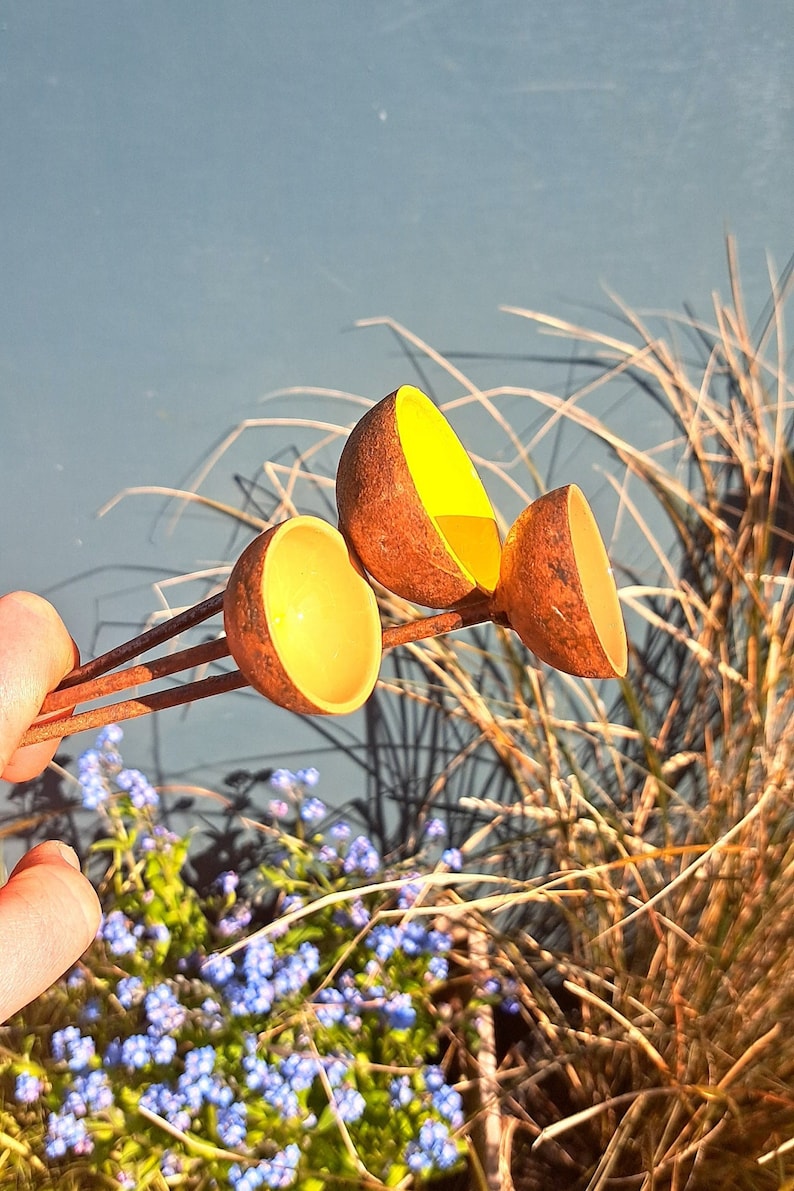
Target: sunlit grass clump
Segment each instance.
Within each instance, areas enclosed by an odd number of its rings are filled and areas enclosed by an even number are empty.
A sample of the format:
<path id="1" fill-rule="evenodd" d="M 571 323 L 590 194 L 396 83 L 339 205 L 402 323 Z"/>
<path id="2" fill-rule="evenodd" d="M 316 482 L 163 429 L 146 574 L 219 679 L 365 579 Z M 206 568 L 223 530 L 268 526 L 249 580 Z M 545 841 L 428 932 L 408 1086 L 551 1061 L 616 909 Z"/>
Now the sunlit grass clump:
<path id="1" fill-rule="evenodd" d="M 399 1059 L 366 1033 L 344 1077 L 375 1113 L 362 1082 L 394 1063 L 408 1080 L 420 1132 L 433 1097 L 422 1065 L 439 1066 L 463 1116 L 443 1117 L 444 1161 L 417 1171 L 419 1136 L 394 1138 L 397 1116 L 379 1117 L 393 1154 L 391 1173 L 372 1167 L 369 1142 L 333 1108 L 334 1085 L 317 1075 L 312 1112 L 328 1112 L 327 1151 L 267 1134 L 278 1153 L 340 1163 L 339 1178 L 360 1187 L 438 1177 L 446 1187 L 541 1191 L 774 1190 L 794 1186 L 794 720 L 792 384 L 787 374 L 786 301 L 789 275 L 772 278 L 770 304 L 754 325 L 745 313 L 733 248 L 729 245 L 730 300 L 715 297 L 712 317 L 641 316 L 618 305 L 619 333 L 614 335 L 513 308 L 534 329 L 554 335 L 570 386 L 563 396 L 509 384 L 483 390 L 451 361 L 390 320 L 375 320 L 421 359 L 422 388 L 436 369 L 439 407 L 451 421 L 465 407 L 472 457 L 492 503 L 501 539 L 525 507 L 550 487 L 575 481 L 615 532 L 604 534 L 630 631 L 627 677 L 605 683 L 571 678 L 547 668 L 510 632 L 494 626 L 410 645 L 389 655 L 360 721 L 359 739 L 325 721 L 322 729 L 366 775 L 366 795 L 355 803 L 363 834 L 394 875 L 412 869 L 439 817 L 447 823 L 446 858 L 423 870 L 422 892 L 408 907 L 411 918 L 448 935 L 451 949 L 443 956 L 424 955 L 409 984 L 388 986 L 383 997 L 423 990 Z M 208 506 L 257 531 L 302 512 L 333 510 L 335 465 L 350 427 L 373 400 L 316 389 L 306 395 L 325 398 L 326 420 L 265 417 L 239 425 L 213 454 L 182 501 Z M 337 987 L 346 964 L 340 954 L 330 967 L 317 969 L 291 1005 L 292 1036 L 264 1008 L 258 1019 L 260 1046 L 320 1047 L 319 989 Z M 221 461 L 265 430 L 272 438 L 259 480 L 245 485 L 245 509 L 204 491 Z M 331 889 L 353 914 L 343 863 L 337 885 L 312 884 L 295 924 L 311 947 L 326 925 Z M 535 462 L 552 435 L 599 466 L 542 477 Z M 50 1053 L 49 1026 L 31 1009 L 8 1054 Z M 27 1151 L 30 1121 L 11 1127 L 16 1165 L 35 1186 L 35 1160 Z M 634 445 L 620 431 L 628 401 L 641 425 L 662 427 L 655 444 Z M 401 622 L 419 610 L 375 584 L 382 617 Z M 337 944 L 358 956 L 375 931 L 349 920 Z M 384 928 L 406 911 L 395 885 L 374 912 Z M 64 995 L 58 1022 L 74 1022 L 74 1010 Z M 217 1148 L 217 1107 L 206 1118 Z"/>

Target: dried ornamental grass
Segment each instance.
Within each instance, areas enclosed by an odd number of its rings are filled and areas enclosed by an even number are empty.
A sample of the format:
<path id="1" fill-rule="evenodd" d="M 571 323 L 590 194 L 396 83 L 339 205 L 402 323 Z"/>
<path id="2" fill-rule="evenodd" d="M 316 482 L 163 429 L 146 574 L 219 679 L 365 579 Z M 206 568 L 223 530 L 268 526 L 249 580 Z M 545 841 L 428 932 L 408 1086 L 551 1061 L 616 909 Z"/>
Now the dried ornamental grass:
<path id="1" fill-rule="evenodd" d="M 450 1026 L 449 1041 L 465 1075 L 480 1092 L 482 1184 L 524 1188 L 778 1188 L 794 1178 L 794 1033 L 791 1021 L 792 854 L 791 845 L 792 538 L 791 384 L 787 377 L 786 302 L 791 270 L 771 278 L 771 303 L 753 329 L 744 310 L 734 246 L 729 242 L 730 300 L 714 297 L 713 321 L 669 315 L 646 318 L 617 304 L 622 333 L 610 335 L 526 310 L 511 310 L 564 344 L 559 359 L 582 381 L 563 397 L 510 384 L 483 390 L 447 358 L 391 319 L 372 320 L 439 373 L 444 413 L 480 417 L 476 442 L 500 442 L 492 454 L 473 454 L 504 528 L 546 486 L 532 460 L 544 438 L 566 425 L 601 448 L 615 504 L 614 564 L 641 556 L 643 567 L 622 565 L 621 599 L 632 626 L 631 668 L 617 699 L 612 688 L 547 672 L 509 635 L 495 628 L 416 644 L 392 659 L 367 710 L 360 741 L 341 731 L 335 740 L 367 769 L 369 788 L 360 808 L 382 850 L 414 848 L 426 822 L 443 809 L 464 865 L 480 879 L 458 909 L 478 947 L 460 969 L 464 982 L 488 962 L 521 1013 L 495 1017 L 492 1067 L 482 1070 Z M 338 422 L 265 417 L 241 424 L 212 455 L 183 500 L 222 506 L 202 490 L 219 463 L 252 430 L 307 436 L 291 455 L 273 453 L 263 465 L 256 528 L 312 506 L 327 514 L 333 500 L 333 455 L 368 401 L 358 395 L 312 391 L 345 410 Z M 612 394 L 662 412 L 670 433 L 652 448 L 636 447 L 593 410 Z M 379 589 L 382 614 L 403 620 L 411 606 Z M 530 439 L 515 427 L 538 417 L 544 420 Z M 493 1147 L 494 1104 L 503 1122 L 497 1154 Z M 515 884 L 488 888 L 490 876 Z"/>

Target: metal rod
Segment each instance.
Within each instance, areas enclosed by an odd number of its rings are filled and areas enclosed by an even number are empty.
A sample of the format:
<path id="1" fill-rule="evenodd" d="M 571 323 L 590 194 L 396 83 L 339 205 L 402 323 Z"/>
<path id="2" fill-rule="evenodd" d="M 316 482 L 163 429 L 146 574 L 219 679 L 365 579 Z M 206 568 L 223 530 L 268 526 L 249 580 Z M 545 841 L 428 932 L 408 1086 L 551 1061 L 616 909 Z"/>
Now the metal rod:
<path id="1" fill-rule="evenodd" d="M 46 697 L 39 714 L 43 716 L 102 698 L 182 671 L 203 665 L 230 655 L 226 638 L 222 636 L 216 639 L 136 666 L 72 685 L 71 673 L 58 688 Z"/>
<path id="2" fill-rule="evenodd" d="M 81 683 L 106 673 L 175 637 L 180 633 L 198 624 L 222 611 L 224 592 L 220 592 L 179 614 L 73 670 L 60 683 L 58 690 Z"/>
<path id="3" fill-rule="evenodd" d="M 191 683 L 178 686 L 133 700 L 129 700 L 96 708 L 65 719 L 34 723 L 22 737 L 19 747 L 73 734 L 144 715 L 171 707 L 193 702 L 199 699 L 245 687 L 248 683 L 238 669 Z"/>
<path id="4" fill-rule="evenodd" d="M 450 610 L 389 627 L 382 631 L 383 651 L 408 643 L 441 635 L 491 620 L 491 611 L 489 601 L 483 600 L 464 607 Z"/>
<path id="5" fill-rule="evenodd" d="M 249 684 L 239 670 L 176 686 L 160 692 L 91 709 L 72 716 L 52 714 L 66 712 L 78 704 L 92 701 L 191 668 L 221 659 L 230 653 L 226 638 L 222 637 L 110 674 L 105 672 L 219 612 L 223 606 L 221 593 L 127 642 L 71 672 L 45 700 L 39 713 L 42 719 L 36 721 L 21 738 L 20 747 L 70 735 L 241 688 Z M 467 606 L 385 628 L 382 632 L 383 651 L 492 620 L 491 606 L 486 599 Z"/>

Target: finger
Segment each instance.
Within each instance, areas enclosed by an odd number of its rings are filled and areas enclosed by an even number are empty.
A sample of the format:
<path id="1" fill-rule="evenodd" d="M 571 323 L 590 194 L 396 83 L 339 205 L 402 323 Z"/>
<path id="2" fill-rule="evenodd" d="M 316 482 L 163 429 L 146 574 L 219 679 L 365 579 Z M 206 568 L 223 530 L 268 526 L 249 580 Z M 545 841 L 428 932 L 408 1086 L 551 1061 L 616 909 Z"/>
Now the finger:
<path id="1" fill-rule="evenodd" d="M 61 741 L 57 740 L 17 749 L 17 743 L 38 712 L 46 696 L 76 664 L 78 659 L 76 647 L 57 612 L 45 599 L 27 592 L 17 592 L 0 597 L 0 777 L 15 782 L 28 780 L 43 770 L 54 755 Z"/>
<path id="2" fill-rule="evenodd" d="M 58 979 L 83 953 L 95 938 L 101 918 L 100 905 L 95 891 L 79 869 L 79 862 L 72 849 L 55 841 L 47 841 L 34 848 L 19 861 L 5 886 L 0 889 L 0 1022 L 26 1005 Z"/>

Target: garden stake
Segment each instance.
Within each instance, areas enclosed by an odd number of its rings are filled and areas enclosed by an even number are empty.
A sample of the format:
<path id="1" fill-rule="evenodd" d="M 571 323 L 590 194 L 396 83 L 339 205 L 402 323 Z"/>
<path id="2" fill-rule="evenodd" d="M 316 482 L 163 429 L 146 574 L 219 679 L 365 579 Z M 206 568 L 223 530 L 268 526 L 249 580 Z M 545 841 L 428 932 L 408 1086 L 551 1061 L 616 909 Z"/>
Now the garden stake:
<path id="1" fill-rule="evenodd" d="M 225 636 L 113 673 L 107 673 L 111 668 L 131 659 L 221 611 L 223 597 L 221 593 L 73 670 L 45 700 L 38 719 L 23 736 L 20 747 L 93 729 L 246 687 L 250 684 L 238 669 L 132 699 L 91 709 L 66 718 L 44 718 L 68 711 L 79 704 L 89 702 L 229 656 L 230 652 Z M 486 600 L 458 610 L 451 610 L 386 628 L 382 631 L 382 648 L 384 652 L 396 647 L 483 623 L 491 619 L 490 607 Z"/>

